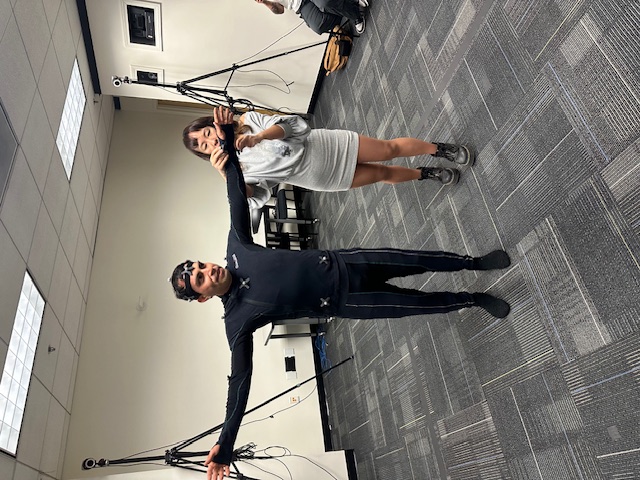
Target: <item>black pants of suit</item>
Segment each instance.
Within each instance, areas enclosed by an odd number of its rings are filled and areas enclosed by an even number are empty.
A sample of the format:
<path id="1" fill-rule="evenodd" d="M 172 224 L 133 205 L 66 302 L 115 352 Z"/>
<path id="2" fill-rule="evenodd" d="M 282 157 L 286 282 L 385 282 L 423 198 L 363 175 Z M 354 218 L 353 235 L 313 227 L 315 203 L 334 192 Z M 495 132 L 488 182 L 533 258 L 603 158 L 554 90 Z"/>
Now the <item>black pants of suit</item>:
<path id="1" fill-rule="evenodd" d="M 303 0 L 303 4 L 297 12 L 309 27 L 315 32 L 319 34 L 330 32 L 333 27 L 342 23 L 342 16 L 356 23 L 361 17 L 359 6 L 356 0 Z"/>
<path id="2" fill-rule="evenodd" d="M 438 251 L 424 251 L 389 249 L 354 249 L 337 251 L 346 264 L 349 277 L 349 291 L 345 305 L 340 308 L 339 316 L 346 318 L 366 319 L 373 318 L 395 318 L 407 316 L 450 312 L 475 305 L 472 295 L 466 292 L 424 292 L 417 290 L 401 288 L 386 282 L 392 278 L 418 274 L 430 271 L 456 271 L 473 268 L 473 258 L 448 252 Z"/>

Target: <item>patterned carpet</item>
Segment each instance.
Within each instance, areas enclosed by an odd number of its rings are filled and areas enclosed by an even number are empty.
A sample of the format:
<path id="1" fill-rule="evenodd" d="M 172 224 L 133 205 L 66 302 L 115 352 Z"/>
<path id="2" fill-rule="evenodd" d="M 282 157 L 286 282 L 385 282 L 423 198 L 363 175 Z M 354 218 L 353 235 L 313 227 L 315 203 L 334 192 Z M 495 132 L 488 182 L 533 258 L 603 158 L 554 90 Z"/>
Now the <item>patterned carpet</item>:
<path id="1" fill-rule="evenodd" d="M 470 0 L 372 0 L 366 32 L 354 42 L 354 51 L 346 69 L 326 78 L 316 107 L 314 124 L 318 127 L 350 129 L 379 139 L 403 136 L 471 144 L 479 154 L 475 167 L 464 170 L 460 184 L 443 188 L 432 182 L 371 186 L 342 193 L 312 193 L 310 202 L 321 221 L 319 243 L 324 248 L 392 246 L 402 248 L 444 249 L 478 256 L 499 247 L 510 253 L 514 265 L 505 271 L 441 273 L 399 281 L 400 285 L 425 290 L 490 291 L 512 302 L 512 314 L 500 321 L 475 308 L 451 314 L 396 320 L 336 320 L 327 330 L 328 356 L 335 363 L 354 352 L 356 359 L 328 375 L 326 386 L 334 449 L 355 449 L 359 479 L 640 479 L 640 1 Z M 396 164 L 417 166 L 442 163 L 429 157 L 397 160 Z"/>

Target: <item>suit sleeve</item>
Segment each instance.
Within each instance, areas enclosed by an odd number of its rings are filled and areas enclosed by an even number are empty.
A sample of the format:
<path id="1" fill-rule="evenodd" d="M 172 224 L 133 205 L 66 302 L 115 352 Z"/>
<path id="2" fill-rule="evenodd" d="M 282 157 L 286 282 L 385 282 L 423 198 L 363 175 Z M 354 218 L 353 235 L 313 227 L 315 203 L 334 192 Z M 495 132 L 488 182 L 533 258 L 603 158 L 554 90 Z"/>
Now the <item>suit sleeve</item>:
<path id="1" fill-rule="evenodd" d="M 248 203 L 246 195 L 246 186 L 234 146 L 234 134 L 232 125 L 222 125 L 222 129 L 225 134 L 228 154 L 230 155 L 225 167 L 228 199 L 230 207 L 231 219 L 231 230 L 230 235 L 235 236 L 241 243 L 253 243 Z"/>
<path id="2" fill-rule="evenodd" d="M 231 374 L 229 378 L 226 412 L 225 421 L 218 442 L 220 449 L 218 455 L 213 458 L 214 463 L 230 465 L 232 458 L 233 448 L 247 404 L 251 384 L 253 346 L 252 331 L 239 334 L 231 345 Z"/>

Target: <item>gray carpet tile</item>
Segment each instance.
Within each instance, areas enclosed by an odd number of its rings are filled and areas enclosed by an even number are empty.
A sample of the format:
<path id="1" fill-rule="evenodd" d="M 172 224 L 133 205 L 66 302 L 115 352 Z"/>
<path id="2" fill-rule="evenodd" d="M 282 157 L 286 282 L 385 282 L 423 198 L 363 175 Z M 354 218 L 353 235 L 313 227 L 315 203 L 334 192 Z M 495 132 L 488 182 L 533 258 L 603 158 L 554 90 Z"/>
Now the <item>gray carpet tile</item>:
<path id="1" fill-rule="evenodd" d="M 509 478 L 509 472 L 490 410 L 486 402 L 481 402 L 459 413 L 438 422 L 438 432 L 448 468 L 449 477 L 453 479 L 480 478 Z"/>
<path id="2" fill-rule="evenodd" d="M 513 265 L 504 271 L 437 273 L 393 280 L 396 285 L 428 291 L 487 291 L 508 299 L 513 308 L 507 319 L 497 320 L 475 307 L 448 314 L 397 319 L 361 320 L 336 319 L 327 328 L 328 356 L 334 363 L 354 353 L 355 360 L 328 375 L 326 389 L 334 448 L 354 448 L 360 479 L 640 479 L 640 376 L 640 74 L 640 2 L 611 0 L 405 0 L 371 0 L 366 33 L 354 41 L 354 50 L 346 68 L 327 77 L 321 89 L 313 122 L 316 127 L 349 129 L 378 138 L 413 136 L 427 140 L 465 142 L 477 151 L 477 164 L 463 169 L 460 183 L 452 188 L 429 182 L 369 186 L 345 192 L 309 194 L 309 203 L 320 222 L 318 242 L 322 248 L 379 247 L 449 250 L 477 256 L 498 247 L 508 250 Z M 405 166 L 444 165 L 443 160 L 422 156 L 392 161 Z"/>

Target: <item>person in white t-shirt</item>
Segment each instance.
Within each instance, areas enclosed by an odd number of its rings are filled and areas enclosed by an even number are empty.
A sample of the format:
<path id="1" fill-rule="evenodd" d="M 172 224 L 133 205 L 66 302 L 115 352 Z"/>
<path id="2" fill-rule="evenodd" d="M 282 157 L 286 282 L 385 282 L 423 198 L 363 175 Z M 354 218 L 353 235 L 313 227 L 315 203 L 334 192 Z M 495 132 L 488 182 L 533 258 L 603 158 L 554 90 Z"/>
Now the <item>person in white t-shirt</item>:
<path id="1" fill-rule="evenodd" d="M 416 138 L 408 137 L 385 140 L 368 137 L 349 130 L 312 129 L 303 118 L 297 115 L 268 115 L 250 110 L 233 122 L 239 159 L 242 166 L 251 208 L 259 209 L 270 199 L 272 187 L 282 182 L 315 191 L 343 191 L 376 183 L 396 184 L 416 180 L 433 180 L 445 185 L 453 185 L 457 183 L 461 172 L 452 166 L 469 167 L 474 164 L 475 152 L 469 146 L 444 143 L 433 143 Z M 183 129 L 183 143 L 186 148 L 201 159 L 208 161 L 224 176 L 225 168 L 224 162 L 218 162 L 213 152 L 221 144 L 216 135 L 214 116 L 206 116 L 192 121 Z M 428 166 L 412 167 L 401 165 L 389 165 L 385 163 L 400 157 L 418 157 L 429 155 L 441 158 L 451 163 L 451 167 Z"/>
<path id="2" fill-rule="evenodd" d="M 342 24 L 342 16 L 353 22 L 356 33 L 360 34 L 364 32 L 365 26 L 364 9 L 369 6 L 368 0 L 254 0 L 264 5 L 274 14 L 280 14 L 284 13 L 285 9 L 291 10 L 300 16 L 313 31 L 319 34 L 330 32 L 335 26 Z"/>

